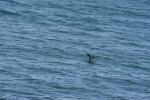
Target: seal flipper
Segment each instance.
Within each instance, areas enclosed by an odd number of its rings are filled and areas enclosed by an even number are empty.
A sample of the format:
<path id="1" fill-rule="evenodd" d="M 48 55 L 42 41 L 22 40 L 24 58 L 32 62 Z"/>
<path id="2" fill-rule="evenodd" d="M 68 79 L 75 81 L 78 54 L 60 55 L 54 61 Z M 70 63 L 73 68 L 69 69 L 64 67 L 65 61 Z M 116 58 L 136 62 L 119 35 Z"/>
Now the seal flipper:
<path id="1" fill-rule="evenodd" d="M 87 53 L 87 55 L 89 58 L 88 63 L 93 64 L 95 62 L 93 61 L 94 57 L 93 56 Z"/>

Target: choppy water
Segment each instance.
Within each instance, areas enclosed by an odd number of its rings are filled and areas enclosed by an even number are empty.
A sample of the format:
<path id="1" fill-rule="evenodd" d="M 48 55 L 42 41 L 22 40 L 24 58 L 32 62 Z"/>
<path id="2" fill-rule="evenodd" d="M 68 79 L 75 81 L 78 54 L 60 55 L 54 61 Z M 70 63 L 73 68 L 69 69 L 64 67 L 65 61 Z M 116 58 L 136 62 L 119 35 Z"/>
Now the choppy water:
<path id="1" fill-rule="evenodd" d="M 3 100 L 150 100 L 150 5 L 150 0 L 0 0 L 0 99 Z M 95 64 L 87 64 L 87 58 L 88 60 L 86 53 L 92 53 L 95 57 Z"/>

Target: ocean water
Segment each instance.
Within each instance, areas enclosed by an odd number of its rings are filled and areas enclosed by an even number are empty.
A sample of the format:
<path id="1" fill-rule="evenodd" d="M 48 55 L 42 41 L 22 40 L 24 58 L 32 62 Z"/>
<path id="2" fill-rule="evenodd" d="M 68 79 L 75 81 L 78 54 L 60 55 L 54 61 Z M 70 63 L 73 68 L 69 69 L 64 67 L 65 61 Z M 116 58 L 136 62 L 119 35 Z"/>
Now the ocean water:
<path id="1" fill-rule="evenodd" d="M 0 100 L 150 100 L 150 0 L 0 0 Z M 87 53 L 92 54 L 95 58 L 95 63 L 91 64 L 87 63 L 88 58 Z"/>

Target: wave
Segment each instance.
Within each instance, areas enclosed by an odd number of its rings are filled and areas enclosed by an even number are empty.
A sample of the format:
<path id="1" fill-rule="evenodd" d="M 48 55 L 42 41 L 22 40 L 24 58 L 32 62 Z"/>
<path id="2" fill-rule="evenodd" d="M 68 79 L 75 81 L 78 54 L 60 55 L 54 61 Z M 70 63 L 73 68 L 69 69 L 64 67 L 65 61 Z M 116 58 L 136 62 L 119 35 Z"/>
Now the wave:
<path id="1" fill-rule="evenodd" d="M 13 16 L 20 16 L 20 14 L 16 12 L 6 10 L 0 9 L 0 16 L 4 15 Z"/>

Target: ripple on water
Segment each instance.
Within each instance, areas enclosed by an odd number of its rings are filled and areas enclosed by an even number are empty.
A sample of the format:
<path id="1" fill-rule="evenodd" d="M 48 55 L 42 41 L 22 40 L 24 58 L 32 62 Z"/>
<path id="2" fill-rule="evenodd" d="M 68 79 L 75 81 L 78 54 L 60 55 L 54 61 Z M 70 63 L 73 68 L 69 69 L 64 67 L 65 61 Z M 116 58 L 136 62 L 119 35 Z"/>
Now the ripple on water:
<path id="1" fill-rule="evenodd" d="M 149 62 L 150 58 L 149 53 L 149 30 L 150 23 L 149 20 L 150 12 L 149 1 L 136 1 L 122 0 L 124 1 L 108 0 L 87 0 L 86 2 L 82 0 L 70 1 L 72 0 L 61 0 L 63 1 L 56 0 L 46 1 L 38 0 L 27 1 L 13 0 L 0 0 L 0 25 L 1 29 L 0 34 L 0 93 L 0 99 L 5 100 L 50 100 L 125 100 L 149 100 L 150 86 Z M 87 63 L 88 58 L 87 53 L 94 55 L 95 59 L 95 64 L 91 64 Z"/>

